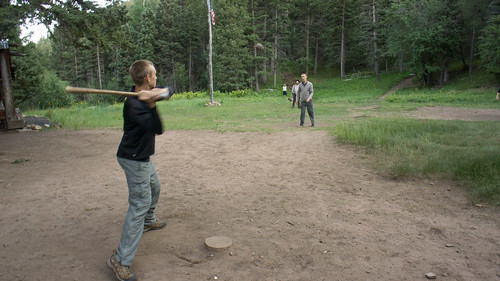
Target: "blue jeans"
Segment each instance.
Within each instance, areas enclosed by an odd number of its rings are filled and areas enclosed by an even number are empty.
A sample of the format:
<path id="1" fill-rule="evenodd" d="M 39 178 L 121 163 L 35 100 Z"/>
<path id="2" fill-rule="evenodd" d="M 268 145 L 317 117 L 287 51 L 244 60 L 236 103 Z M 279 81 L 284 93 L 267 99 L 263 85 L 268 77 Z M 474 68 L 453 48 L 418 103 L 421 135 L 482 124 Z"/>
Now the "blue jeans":
<path id="1" fill-rule="evenodd" d="M 152 162 L 141 162 L 117 157 L 118 162 L 125 172 L 129 193 L 128 201 L 129 207 L 125 219 L 122 231 L 122 235 L 117 249 L 116 258 L 121 264 L 130 266 L 137 250 L 138 244 L 143 232 L 144 225 L 151 224 L 156 221 L 154 211 L 157 204 L 160 192 L 160 183 L 156 171 Z"/>
<path id="2" fill-rule="evenodd" d="M 311 123 L 311 125 L 314 126 L 314 114 L 313 109 L 312 98 L 309 102 L 301 101 L 300 102 L 301 113 L 300 118 L 300 124 L 301 126 L 304 125 L 305 113 L 306 107 Z"/>

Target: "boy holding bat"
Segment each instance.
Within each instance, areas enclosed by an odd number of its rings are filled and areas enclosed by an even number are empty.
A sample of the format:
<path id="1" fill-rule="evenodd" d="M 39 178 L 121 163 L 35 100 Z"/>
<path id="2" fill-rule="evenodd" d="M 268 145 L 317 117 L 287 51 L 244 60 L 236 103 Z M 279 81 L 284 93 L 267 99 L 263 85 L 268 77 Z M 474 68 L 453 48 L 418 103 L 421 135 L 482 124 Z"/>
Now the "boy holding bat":
<path id="1" fill-rule="evenodd" d="M 125 173 L 129 192 L 129 207 L 126 215 L 118 248 L 113 253 L 107 261 L 107 266 L 114 271 L 119 281 L 136 281 L 136 276 L 131 269 L 132 261 L 134 257 L 143 232 L 162 229 L 166 226 L 166 222 L 156 219 L 154 211 L 157 204 L 160 192 L 160 182 L 150 156 L 154 154 L 155 142 L 155 136 L 164 133 L 161 120 L 156 109 L 156 102 L 169 97 L 169 93 L 165 93 L 165 89 L 156 88 L 156 71 L 152 62 L 145 60 L 137 60 L 130 66 L 130 74 L 135 85 L 132 91 L 137 92 L 138 97 L 128 97 L 124 104 L 123 113 L 124 124 L 123 131 L 123 136 L 117 152 L 117 160 Z"/>

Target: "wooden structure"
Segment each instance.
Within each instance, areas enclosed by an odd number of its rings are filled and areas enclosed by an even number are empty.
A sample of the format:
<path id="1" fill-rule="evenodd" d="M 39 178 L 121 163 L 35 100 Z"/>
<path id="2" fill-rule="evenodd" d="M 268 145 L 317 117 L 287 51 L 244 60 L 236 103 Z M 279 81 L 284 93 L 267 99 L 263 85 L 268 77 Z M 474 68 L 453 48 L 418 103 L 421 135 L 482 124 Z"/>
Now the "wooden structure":
<path id="1" fill-rule="evenodd" d="M 9 51 L 9 45 L 8 41 L 0 40 L 0 78 L 1 83 L 0 92 L 0 129 L 5 129 L 10 130 L 15 129 L 19 129 L 24 127 L 24 121 L 20 115 L 21 114 L 16 114 L 14 99 L 11 66 L 10 55 L 20 55 L 16 53 Z"/>

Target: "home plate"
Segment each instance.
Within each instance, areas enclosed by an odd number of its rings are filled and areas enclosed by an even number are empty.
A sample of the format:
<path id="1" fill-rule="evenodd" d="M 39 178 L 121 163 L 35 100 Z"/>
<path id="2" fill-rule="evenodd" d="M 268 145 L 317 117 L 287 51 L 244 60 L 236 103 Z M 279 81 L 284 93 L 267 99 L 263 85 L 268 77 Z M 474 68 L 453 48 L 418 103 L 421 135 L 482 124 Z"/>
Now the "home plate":
<path id="1" fill-rule="evenodd" d="M 205 243 L 205 245 L 208 249 L 216 251 L 221 251 L 228 248 L 232 245 L 232 239 L 222 236 L 214 236 L 212 237 L 206 238 Z"/>

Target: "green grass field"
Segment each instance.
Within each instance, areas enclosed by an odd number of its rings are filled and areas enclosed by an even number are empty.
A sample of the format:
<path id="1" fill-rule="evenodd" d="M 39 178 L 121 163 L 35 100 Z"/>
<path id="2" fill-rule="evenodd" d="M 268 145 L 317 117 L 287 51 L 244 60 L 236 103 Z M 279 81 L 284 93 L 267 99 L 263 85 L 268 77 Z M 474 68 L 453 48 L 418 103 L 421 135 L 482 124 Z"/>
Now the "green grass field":
<path id="1" fill-rule="evenodd" d="M 495 101 L 496 90 L 492 77 L 479 72 L 471 82 L 465 75 L 457 75 L 447 86 L 435 89 L 414 87 L 400 89 L 381 101 L 377 99 L 405 78 L 407 74 L 383 73 L 379 82 L 375 82 L 373 77 L 352 77 L 344 79 L 322 75 L 308 77 L 314 84 L 314 107 L 317 123 L 315 130 L 326 130 L 337 137 L 338 142 L 357 145 L 373 156 L 373 167 L 395 178 L 423 177 L 453 180 L 469 188 L 472 202 L 486 201 L 500 206 L 500 123 L 495 121 L 472 122 L 449 120 L 420 120 L 397 117 L 403 112 L 410 111 L 422 106 L 443 106 L 481 108 L 500 108 L 500 103 Z M 166 130 L 198 130 L 271 132 L 298 129 L 299 110 L 291 108 L 291 103 L 281 95 L 281 89 L 270 91 L 268 86 L 260 92 L 244 91 L 222 94 L 216 91 L 215 100 L 221 103 L 221 107 L 206 107 L 207 93 L 184 93 L 174 97 L 171 101 L 157 103 Z M 93 106 L 79 104 L 69 108 L 25 111 L 26 115 L 45 116 L 61 124 L 64 129 L 122 128 L 122 104 Z M 376 105 L 378 115 L 357 119 L 352 114 L 352 109 L 369 105 Z"/>

